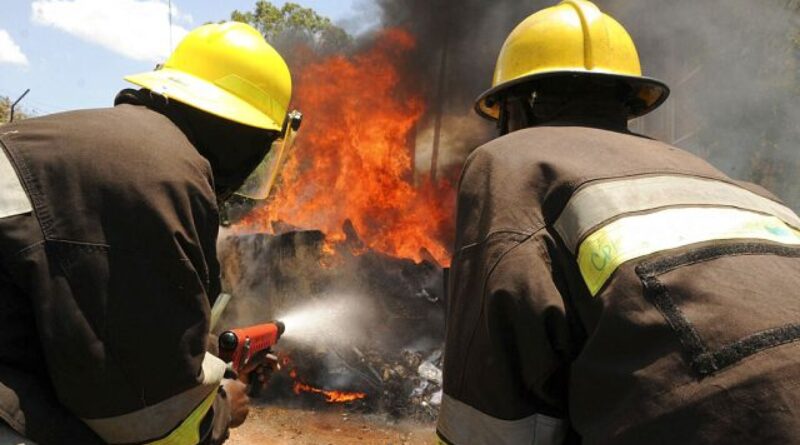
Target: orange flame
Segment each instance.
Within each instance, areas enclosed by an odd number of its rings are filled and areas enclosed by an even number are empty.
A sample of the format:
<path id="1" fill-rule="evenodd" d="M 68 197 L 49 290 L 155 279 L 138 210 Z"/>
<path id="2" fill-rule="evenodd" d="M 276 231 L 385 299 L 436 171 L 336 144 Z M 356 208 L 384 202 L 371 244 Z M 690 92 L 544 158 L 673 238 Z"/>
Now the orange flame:
<path id="1" fill-rule="evenodd" d="M 345 403 L 357 400 L 363 399 L 366 397 L 366 393 L 352 392 L 347 392 L 331 390 L 325 390 L 313 387 L 309 385 L 299 382 L 294 382 L 293 391 L 296 395 L 302 392 L 308 392 L 321 394 L 325 396 L 328 403 Z"/>
<path id="2" fill-rule="evenodd" d="M 296 102 L 305 115 L 305 122 L 298 136 L 296 149 L 282 173 L 282 185 L 269 205 L 252 213 L 241 225 L 271 231 L 271 221 L 281 221 L 294 226 L 322 230 L 332 242 L 344 241 L 343 223 L 349 219 L 365 246 L 391 255 L 420 261 L 429 255 L 443 265 L 449 265 L 455 194 L 452 185 L 447 180 L 435 184 L 424 180 L 418 187 L 412 184 L 413 171 L 412 156 L 415 128 L 425 109 L 420 93 L 401 91 L 401 69 L 403 59 L 415 45 L 414 37 L 399 28 L 382 31 L 371 47 L 352 56 L 336 55 L 303 66 L 297 80 Z"/>
<path id="3" fill-rule="evenodd" d="M 327 403 L 345 403 L 366 398 L 367 396 L 365 393 L 340 391 L 336 390 L 326 390 L 314 387 L 300 381 L 297 371 L 293 364 L 290 355 L 284 352 L 279 354 L 279 360 L 284 366 L 293 381 L 292 392 L 298 396 L 301 392 L 306 392 L 324 395 Z"/>

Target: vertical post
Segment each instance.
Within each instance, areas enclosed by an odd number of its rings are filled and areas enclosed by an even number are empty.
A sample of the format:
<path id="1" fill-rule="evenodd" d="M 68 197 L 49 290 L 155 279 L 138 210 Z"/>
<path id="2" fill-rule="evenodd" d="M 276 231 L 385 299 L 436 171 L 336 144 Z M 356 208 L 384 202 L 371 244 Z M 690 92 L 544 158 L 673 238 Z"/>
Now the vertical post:
<path id="1" fill-rule="evenodd" d="M 16 105 L 30 92 L 30 88 L 27 88 L 24 93 L 11 105 L 10 110 L 9 122 L 13 122 L 15 110 Z"/>
<path id="2" fill-rule="evenodd" d="M 437 89 L 437 97 L 434 106 L 435 119 L 434 126 L 434 133 L 431 160 L 430 178 L 432 183 L 436 183 L 437 179 L 439 150 L 441 139 L 442 118 L 444 110 L 443 103 L 445 99 L 447 60 L 449 45 L 450 24 L 449 15 L 449 0 L 443 0 L 444 6 L 441 11 L 437 11 L 439 14 L 444 13 L 445 21 L 443 29 L 443 37 L 440 62 Z"/>
<path id="3" fill-rule="evenodd" d="M 169 46 L 167 54 L 169 55 L 172 51 L 173 50 L 172 23 L 172 7 L 171 0 L 168 0 L 168 12 L 169 34 Z"/>

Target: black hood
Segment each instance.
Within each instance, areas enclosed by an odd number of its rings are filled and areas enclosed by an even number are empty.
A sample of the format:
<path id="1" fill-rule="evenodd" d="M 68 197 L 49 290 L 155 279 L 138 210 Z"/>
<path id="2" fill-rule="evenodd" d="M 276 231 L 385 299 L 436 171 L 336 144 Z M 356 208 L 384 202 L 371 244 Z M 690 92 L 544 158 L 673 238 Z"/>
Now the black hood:
<path id="1" fill-rule="evenodd" d="M 210 162 L 214 176 L 215 191 L 219 200 L 224 201 L 240 188 L 252 171 L 257 167 L 269 150 L 273 141 L 279 136 L 277 132 L 243 125 L 205 112 L 146 90 L 125 89 L 120 92 L 115 99 L 114 105 L 127 104 L 145 106 L 166 116 L 178 126 L 200 153 Z"/>

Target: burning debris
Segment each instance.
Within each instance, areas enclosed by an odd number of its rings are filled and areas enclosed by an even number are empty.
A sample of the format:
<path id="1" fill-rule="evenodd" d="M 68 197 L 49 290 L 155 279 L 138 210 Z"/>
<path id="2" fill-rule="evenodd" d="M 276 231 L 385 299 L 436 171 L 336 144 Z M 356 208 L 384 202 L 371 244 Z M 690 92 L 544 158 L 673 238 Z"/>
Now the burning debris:
<path id="1" fill-rule="evenodd" d="M 281 346 L 292 351 L 281 353 L 281 362 L 289 364 L 274 379 L 264 397 L 269 400 L 297 401 L 289 396 L 303 396 L 305 392 L 310 396 L 298 402 L 305 406 L 320 407 L 323 400 L 327 404 L 345 404 L 350 411 L 384 413 L 393 418 L 405 418 L 422 421 L 431 421 L 435 418 L 441 399 L 441 348 L 429 354 L 408 349 L 401 351 L 386 351 L 376 344 L 362 352 L 357 346 L 348 350 L 335 348 L 325 352 L 296 345 Z M 287 357 L 290 355 L 303 358 L 296 362 Z M 318 387 L 305 382 L 324 382 Z M 325 389 L 330 387 L 336 387 L 341 389 Z"/>
<path id="2" fill-rule="evenodd" d="M 269 387 L 261 396 L 266 400 L 280 400 L 312 408 L 322 408 L 329 403 L 346 404 L 348 410 L 385 413 L 396 418 L 409 418 L 429 421 L 435 419 L 438 393 L 441 389 L 441 350 L 444 333 L 444 286 L 441 266 L 429 260 L 419 262 L 390 256 L 362 246 L 354 229 L 343 229 L 351 234 L 350 242 L 331 243 L 320 231 L 289 231 L 280 235 L 260 234 L 229 236 L 220 246 L 226 285 L 235 296 L 220 325 L 256 323 L 260 320 L 278 318 L 286 323 L 286 331 L 277 349 L 283 370 L 272 377 Z"/>
<path id="3" fill-rule="evenodd" d="M 293 392 L 298 395 L 302 392 L 307 392 L 320 394 L 324 395 L 327 403 L 345 403 L 363 399 L 367 396 L 365 393 L 353 392 L 347 392 L 332 390 L 325 390 L 313 387 L 309 385 L 296 381 L 293 387 Z"/>

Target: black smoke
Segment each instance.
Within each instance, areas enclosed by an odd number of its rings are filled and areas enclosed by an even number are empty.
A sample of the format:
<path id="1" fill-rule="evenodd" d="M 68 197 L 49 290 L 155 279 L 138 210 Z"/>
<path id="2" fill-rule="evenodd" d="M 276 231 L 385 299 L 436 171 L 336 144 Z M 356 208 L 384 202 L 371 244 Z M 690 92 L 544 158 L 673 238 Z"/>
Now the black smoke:
<path id="1" fill-rule="evenodd" d="M 626 27 L 636 42 L 645 74 L 665 81 L 672 87 L 673 95 L 659 110 L 631 124 L 634 130 L 679 146 L 702 156 L 734 178 L 755 182 L 773 191 L 796 209 L 800 209 L 800 190 L 795 177 L 800 168 L 800 64 L 800 0 L 671 0 L 605 0 L 596 2 L 600 8 L 614 17 Z M 490 85 L 496 57 L 505 38 L 516 25 L 531 13 L 556 3 L 548 1 L 494 0 L 374 0 L 381 18 L 381 26 L 400 26 L 416 35 L 418 45 L 407 69 L 406 80 L 424 94 L 429 105 L 428 114 L 418 129 L 417 150 L 417 168 L 423 168 L 430 157 L 431 135 L 437 113 L 442 113 L 442 164 L 458 167 L 472 149 L 494 136 L 492 124 L 481 120 L 471 111 L 474 99 Z M 442 77 L 442 53 L 446 50 Z"/>

